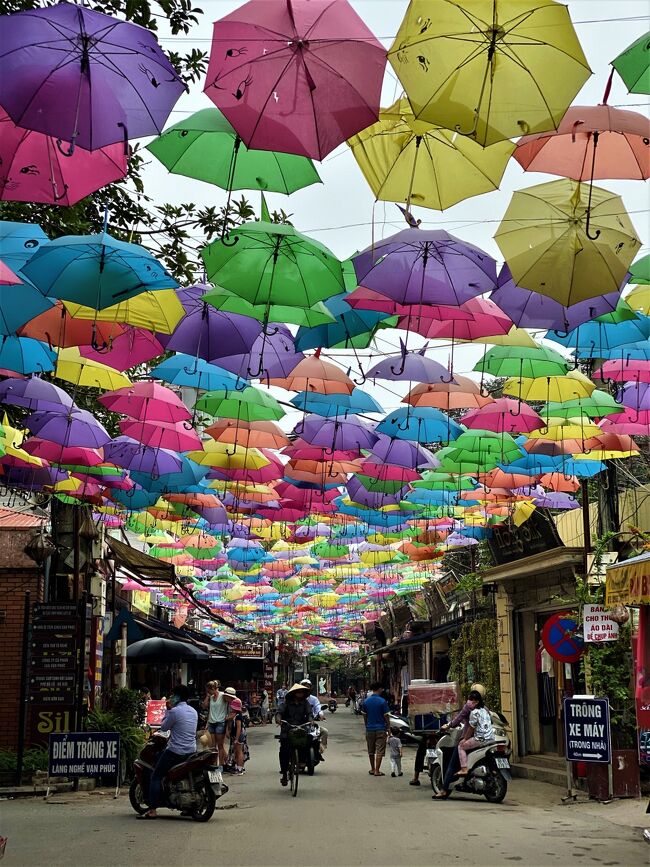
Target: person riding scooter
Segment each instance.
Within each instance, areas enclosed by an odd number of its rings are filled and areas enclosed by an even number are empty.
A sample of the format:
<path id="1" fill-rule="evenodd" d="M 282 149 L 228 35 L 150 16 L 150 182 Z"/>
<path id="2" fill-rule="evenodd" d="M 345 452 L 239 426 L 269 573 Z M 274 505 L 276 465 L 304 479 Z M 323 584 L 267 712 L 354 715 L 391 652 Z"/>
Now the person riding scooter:
<path id="1" fill-rule="evenodd" d="M 464 727 L 462 738 L 466 736 L 471 712 L 476 706 L 479 699 L 484 702 L 485 692 L 485 687 L 479 683 L 475 683 L 471 685 L 467 701 L 456 715 L 449 723 L 442 726 L 440 731 L 445 731 L 462 726 Z M 442 790 L 431 797 L 435 800 L 446 799 L 450 794 L 450 785 L 452 780 L 458 773 L 460 766 L 460 760 L 458 749 L 454 749 L 453 753 L 450 757 L 443 781 Z M 475 692 L 478 698 L 471 696 Z"/>
<path id="2" fill-rule="evenodd" d="M 311 693 L 312 687 L 311 682 L 307 677 L 300 682 L 302 686 L 310 690 L 310 694 L 308 696 L 308 700 L 312 708 L 314 720 L 319 721 L 320 732 L 320 745 L 321 761 L 324 761 L 323 752 L 327 749 L 328 737 L 328 729 L 323 726 L 320 722 L 324 717 L 321 708 L 321 703 L 316 696 Z"/>

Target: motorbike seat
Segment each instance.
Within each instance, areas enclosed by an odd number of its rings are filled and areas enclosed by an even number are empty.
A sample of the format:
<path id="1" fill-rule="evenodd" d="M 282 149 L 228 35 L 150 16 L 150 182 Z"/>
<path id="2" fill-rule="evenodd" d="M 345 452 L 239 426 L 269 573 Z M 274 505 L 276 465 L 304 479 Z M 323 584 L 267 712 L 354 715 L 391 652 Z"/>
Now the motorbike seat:
<path id="1" fill-rule="evenodd" d="M 467 749 L 465 752 L 470 753 L 478 749 L 482 749 L 486 747 L 494 745 L 497 741 L 493 739 L 488 741 L 483 741 L 480 743 Z"/>
<path id="2" fill-rule="evenodd" d="M 170 781 L 174 781 L 180 779 L 185 776 L 190 766 L 198 762 L 207 764 L 206 760 L 210 754 L 216 755 L 216 751 L 209 749 L 211 750 L 204 750 L 193 753 L 183 761 L 173 766 L 168 772 L 167 777 Z"/>

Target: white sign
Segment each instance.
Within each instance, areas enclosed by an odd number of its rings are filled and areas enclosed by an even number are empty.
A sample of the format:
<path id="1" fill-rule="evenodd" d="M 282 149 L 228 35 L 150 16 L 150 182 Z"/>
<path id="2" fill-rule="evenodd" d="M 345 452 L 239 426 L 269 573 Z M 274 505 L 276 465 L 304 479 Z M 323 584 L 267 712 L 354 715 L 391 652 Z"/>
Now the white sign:
<path id="1" fill-rule="evenodd" d="M 610 619 L 610 611 L 603 606 L 590 604 L 583 607 L 584 641 L 594 643 L 617 640 L 619 631 L 619 624 Z"/>

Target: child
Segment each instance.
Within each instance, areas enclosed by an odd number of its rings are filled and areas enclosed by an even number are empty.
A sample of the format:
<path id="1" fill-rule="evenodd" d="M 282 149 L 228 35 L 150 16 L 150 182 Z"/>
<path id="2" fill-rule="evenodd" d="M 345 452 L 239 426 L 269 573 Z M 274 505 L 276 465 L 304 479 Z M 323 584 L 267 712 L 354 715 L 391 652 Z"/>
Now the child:
<path id="1" fill-rule="evenodd" d="M 391 730 L 391 734 L 387 742 L 389 753 L 391 769 L 391 777 L 401 776 L 403 775 L 401 766 L 402 750 L 402 744 L 395 730 Z"/>

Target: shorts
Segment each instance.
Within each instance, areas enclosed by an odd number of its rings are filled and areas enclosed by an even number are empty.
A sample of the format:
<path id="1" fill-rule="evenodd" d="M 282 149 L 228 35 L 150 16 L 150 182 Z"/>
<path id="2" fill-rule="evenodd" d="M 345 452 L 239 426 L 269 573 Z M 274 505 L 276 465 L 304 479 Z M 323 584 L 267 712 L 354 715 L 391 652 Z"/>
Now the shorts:
<path id="1" fill-rule="evenodd" d="M 387 741 L 387 732 L 384 730 L 366 730 L 366 738 L 368 750 L 368 754 L 372 756 L 384 757 L 385 753 Z"/>
<path id="2" fill-rule="evenodd" d="M 219 735 L 225 733 L 226 727 L 226 722 L 225 720 L 221 722 L 212 723 L 208 723 L 208 726 L 207 726 L 209 733 Z"/>

